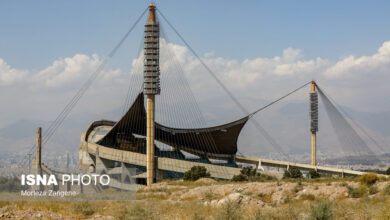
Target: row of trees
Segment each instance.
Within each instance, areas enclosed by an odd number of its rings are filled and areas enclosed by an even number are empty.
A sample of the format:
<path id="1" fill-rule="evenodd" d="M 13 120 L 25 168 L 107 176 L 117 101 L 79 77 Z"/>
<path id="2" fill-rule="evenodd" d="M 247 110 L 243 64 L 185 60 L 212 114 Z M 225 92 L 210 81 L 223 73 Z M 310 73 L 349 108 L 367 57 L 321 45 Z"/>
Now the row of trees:
<path id="1" fill-rule="evenodd" d="M 276 178 L 265 174 L 261 174 L 257 172 L 257 170 L 251 167 L 245 167 L 241 169 L 240 174 L 236 175 L 233 176 L 232 181 L 258 181 L 273 180 Z M 184 175 L 183 179 L 186 181 L 195 181 L 201 178 L 210 177 L 210 174 L 204 166 L 195 166 L 191 168 L 191 169 L 184 173 Z M 293 167 L 292 167 L 287 170 L 286 170 L 284 174 L 284 178 L 302 178 L 303 176 L 302 172 L 297 168 Z M 309 173 L 310 178 L 319 178 L 320 174 L 316 171 L 312 169 Z"/>
<path id="2" fill-rule="evenodd" d="M 27 187 L 25 187 L 23 188 L 20 183 L 20 181 L 16 178 L 10 178 L 0 177 L 0 192 L 16 192 L 21 190 L 25 188 Z"/>
<path id="3" fill-rule="evenodd" d="M 233 176 L 232 181 L 257 181 L 272 180 L 276 178 L 274 177 L 263 174 L 258 173 L 255 168 L 249 167 L 243 167 L 239 174 Z M 210 174 L 204 166 L 194 166 L 188 171 L 184 173 L 183 179 L 187 181 L 195 181 L 201 178 L 210 177 Z M 289 169 L 285 170 L 283 177 L 286 178 L 291 178 L 295 179 L 299 178 L 303 178 L 303 174 L 298 168 L 294 167 L 290 167 Z M 320 178 L 321 174 L 316 171 L 315 169 L 309 171 L 309 176 L 311 179 Z M 390 175 L 390 166 L 386 171 L 386 175 Z"/>

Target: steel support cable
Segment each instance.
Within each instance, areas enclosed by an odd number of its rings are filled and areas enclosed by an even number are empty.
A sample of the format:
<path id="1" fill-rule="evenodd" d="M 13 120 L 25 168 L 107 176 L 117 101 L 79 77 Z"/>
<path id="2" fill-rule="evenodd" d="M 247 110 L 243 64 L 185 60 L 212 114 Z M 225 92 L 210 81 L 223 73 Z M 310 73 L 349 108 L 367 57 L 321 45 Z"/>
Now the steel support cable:
<path id="1" fill-rule="evenodd" d="M 182 36 L 176 29 L 163 14 L 160 10 L 156 10 L 173 30 L 183 42 L 187 47 L 201 63 L 204 67 L 217 82 L 228 95 L 235 103 L 245 115 L 248 115 L 249 113 L 246 109 L 235 97 L 230 91 L 222 82 L 211 70 L 200 57 L 195 51 L 187 42 Z"/>
<path id="2" fill-rule="evenodd" d="M 91 85 L 93 82 L 105 67 L 110 59 L 114 56 L 117 51 L 127 38 L 145 14 L 148 8 L 146 8 L 138 18 L 136 21 L 125 34 L 112 50 L 109 54 L 98 67 L 95 71 L 90 77 L 83 85 L 76 94 L 60 113 L 55 120 L 49 127 L 47 131 L 44 133 L 43 138 L 42 146 L 45 145 L 52 136 L 63 121 L 78 102 Z M 34 144 L 29 152 L 32 152 L 35 147 Z M 20 164 L 20 165 L 24 165 L 24 158 Z M 27 155 L 24 157 L 27 158 Z"/>
<path id="3" fill-rule="evenodd" d="M 182 67 L 174 53 L 167 48 L 169 59 L 174 64 L 175 70 L 169 72 L 177 72 L 177 76 L 179 88 L 181 87 L 184 92 L 179 93 L 186 98 L 184 100 L 193 100 L 193 104 L 192 102 L 188 113 L 190 114 L 187 121 L 191 121 L 190 120 L 191 115 L 197 121 L 198 127 L 207 127 L 206 121 L 200 109 L 195 96 L 194 95 L 184 74 L 183 68 Z M 199 142 L 205 146 L 210 152 L 218 154 L 217 150 L 216 145 L 210 133 L 206 133 L 200 137 L 195 136 L 194 138 Z M 169 41 L 163 30 L 161 26 L 161 32 L 163 36 L 167 43 L 169 43 Z M 222 173 L 223 171 L 226 175 L 227 171 L 222 167 Z M 179 105 L 179 108 L 182 109 L 182 106 Z M 188 110 L 188 108 L 185 109 Z"/>
<path id="4" fill-rule="evenodd" d="M 56 118 L 57 123 L 51 133 L 49 133 L 43 143 L 43 145 L 49 140 L 54 133 L 58 127 L 78 102 L 84 94 L 89 88 L 97 77 L 105 67 L 109 61 L 116 53 L 120 47 L 125 41 L 130 34 L 131 33 L 147 11 L 147 9 L 145 9 L 141 15 L 140 15 L 136 21 L 130 28 L 116 45 L 111 51 L 107 57 L 104 60 L 98 67 L 97 69 L 90 77 L 87 81 L 68 104 L 60 114 L 60 116 Z"/>
<path id="5" fill-rule="evenodd" d="M 361 153 L 363 152 L 375 157 L 377 161 L 377 158 L 365 142 L 357 133 L 353 127 L 352 127 L 341 113 L 332 102 L 329 98 L 317 84 L 318 91 L 325 102 L 325 108 L 332 123 L 332 125 L 336 131 L 337 136 L 339 140 L 343 147 L 347 147 L 352 148 L 352 151 L 357 152 L 358 156 L 363 156 Z M 359 147 L 358 151 L 355 151 L 356 147 Z M 332 112 L 336 115 L 331 114 Z M 336 118 L 333 117 L 338 117 Z"/>
<path id="6" fill-rule="evenodd" d="M 187 42 L 182 36 L 169 21 L 163 14 L 160 10 L 157 9 L 157 11 L 173 30 L 188 48 L 201 63 L 204 67 L 209 73 L 216 81 L 221 87 L 235 103 L 245 115 L 249 115 L 249 113 L 246 109 L 233 95 L 221 81 L 211 70 L 204 62 L 200 57 L 195 51 Z M 267 139 L 271 138 L 272 140 L 270 143 L 271 145 L 277 142 L 267 133 L 267 131 L 255 120 L 250 121 L 255 125 L 255 127 L 264 135 L 262 136 L 268 137 Z M 273 146 L 279 149 L 276 149 L 282 152 L 278 152 L 281 153 L 287 158 L 289 158 L 289 156 L 283 152 L 283 149 L 279 146 Z M 265 132 L 268 134 L 263 134 Z"/>
<path id="7" fill-rule="evenodd" d="M 207 127 L 207 124 L 197 102 L 197 101 L 194 95 L 184 74 L 183 75 L 184 72 L 182 67 L 179 62 L 174 62 L 178 60 L 174 53 L 169 50 L 168 49 L 168 54 L 173 62 L 174 65 L 177 73 L 179 82 L 178 84 L 185 92 L 179 94 L 183 94 L 182 95 L 186 94 L 186 96 L 185 100 L 193 100 L 194 104 L 189 108 L 189 113 L 190 113 L 189 117 L 193 116 L 197 116 L 199 117 L 194 118 L 197 122 L 198 123 L 197 127 Z M 212 139 L 210 134 L 206 132 L 206 138 L 208 143 L 203 143 L 206 147 L 209 145 L 211 152 L 217 153 L 216 146 L 213 139 Z M 168 43 L 169 41 L 165 35 L 165 39 L 166 39 Z"/>
<path id="8" fill-rule="evenodd" d="M 140 73 L 140 69 L 142 69 L 141 65 L 137 62 L 136 62 L 131 72 L 130 73 L 130 77 L 128 89 L 126 96 L 125 101 L 122 112 L 123 116 L 125 114 L 130 105 L 131 96 L 134 95 L 134 91 L 135 87 L 136 88 L 131 82 L 135 81 L 135 85 L 137 85 L 141 82 L 140 79 L 137 74 L 139 74 L 139 76 L 143 75 L 138 73 Z M 141 38 L 140 43 L 137 54 L 138 54 L 137 60 L 139 57 L 143 58 L 143 51 L 144 37 L 142 34 Z M 138 93 L 135 94 L 136 96 Z"/>
<path id="9" fill-rule="evenodd" d="M 326 111 L 332 126 L 335 131 L 336 136 L 338 140 L 341 145 L 341 149 L 343 152 L 345 156 L 349 156 L 348 152 L 349 150 L 349 154 L 352 149 L 353 153 L 355 153 L 360 155 L 360 152 L 356 152 L 355 148 L 349 149 L 347 149 L 349 145 L 349 143 L 353 142 L 353 141 L 350 136 L 351 135 L 346 135 L 344 134 L 342 138 L 340 132 L 347 132 L 351 129 L 346 128 L 340 129 L 339 128 L 336 124 L 337 121 L 341 122 L 341 121 L 345 120 L 341 114 L 337 110 L 335 107 L 322 91 L 320 87 L 317 84 L 317 88 Z M 341 125 L 345 125 L 347 123 L 345 123 Z M 348 162 L 352 162 L 350 161 L 348 160 Z"/>
<path id="10" fill-rule="evenodd" d="M 188 86 L 188 82 L 183 82 L 183 78 L 179 70 L 180 68 L 176 61 L 177 60 L 173 53 L 172 54 L 169 48 L 165 51 L 167 51 L 167 55 L 166 59 L 172 61 L 173 65 L 173 70 L 169 70 L 169 74 L 162 74 L 164 80 L 161 79 L 162 85 L 167 85 L 168 90 L 161 95 L 161 99 L 162 103 L 167 110 L 169 119 L 175 118 L 179 124 L 173 124 L 181 128 L 188 127 L 189 121 L 197 115 L 193 113 L 193 109 L 198 108 L 196 106 L 192 107 L 193 106 L 191 102 L 189 103 L 190 107 L 184 108 L 183 105 L 173 101 L 172 105 L 168 105 L 167 102 L 163 101 L 166 97 L 169 101 L 176 100 L 178 95 L 185 100 L 192 100 L 195 98 L 187 91 L 189 90 Z M 167 109 L 172 107 L 179 110 L 181 113 L 190 114 L 188 115 L 178 116 L 180 115 L 173 116 L 174 112 Z M 201 144 L 198 139 L 195 135 L 190 135 L 192 142 L 200 146 Z M 176 92 L 172 91 L 172 88 L 176 87 L 177 85 L 180 92 Z M 169 42 L 161 28 L 164 39 Z M 173 136 L 174 140 L 178 141 L 176 137 L 177 136 Z"/>
<path id="11" fill-rule="evenodd" d="M 354 145 L 352 147 L 354 152 L 356 152 L 355 149 L 356 145 L 361 150 L 356 153 L 360 156 L 370 156 L 374 157 L 370 160 L 366 157 L 365 162 L 370 163 L 374 161 L 380 161 L 379 159 L 374 153 L 371 149 L 355 130 L 348 122 L 345 118 L 341 113 L 342 112 L 343 113 L 356 125 L 375 143 L 373 144 L 379 144 L 376 141 L 365 132 L 364 129 L 359 126 L 333 99 L 317 86 L 320 92 L 324 97 L 322 98 L 327 99 L 327 100 L 333 107 L 337 112 L 335 113 L 339 115 L 344 118 L 343 119 L 339 121 L 345 121 L 346 125 L 349 129 L 342 129 L 345 130 L 350 130 L 348 135 L 344 135 L 344 138 L 347 138 L 348 141 Z M 347 160 L 352 163 L 353 163 L 353 158 L 348 155 L 346 155 L 348 159 Z M 343 140 L 338 136 L 339 139 L 342 144 Z M 383 152 L 383 149 L 378 145 L 376 146 L 379 147 Z M 367 155 L 362 155 L 361 152 L 363 152 Z"/>
<path id="12" fill-rule="evenodd" d="M 290 92 L 285 95 L 284 95 L 277 99 L 262 107 L 250 114 L 249 113 L 249 118 L 253 117 L 254 115 L 263 110 L 284 99 L 298 91 L 305 87 L 311 83 L 311 81 L 307 83 L 305 83 L 305 84 Z"/>
<path id="13" fill-rule="evenodd" d="M 362 127 L 342 108 L 341 107 L 331 96 L 324 91 L 322 89 L 322 91 L 334 104 L 343 114 L 351 120 L 353 124 L 359 128 L 374 144 L 384 153 L 386 152 L 384 148 L 367 132 L 367 130 Z"/>

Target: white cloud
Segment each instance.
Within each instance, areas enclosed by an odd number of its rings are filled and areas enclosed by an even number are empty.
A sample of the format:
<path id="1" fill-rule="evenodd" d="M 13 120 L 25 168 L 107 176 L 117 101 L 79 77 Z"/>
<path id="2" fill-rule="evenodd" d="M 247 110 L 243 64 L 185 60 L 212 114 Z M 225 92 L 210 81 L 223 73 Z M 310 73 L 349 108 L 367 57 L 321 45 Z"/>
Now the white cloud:
<path id="1" fill-rule="evenodd" d="M 33 80 L 37 83 L 42 82 L 44 86 L 50 88 L 63 86 L 77 81 L 85 78 L 95 70 L 101 61 L 98 56 L 94 54 L 90 57 L 86 55 L 81 54 L 77 54 L 70 58 L 61 58 L 53 62 L 52 65 L 40 71 L 35 75 Z"/>
<path id="2" fill-rule="evenodd" d="M 390 41 L 388 41 L 383 43 L 383 44 L 374 55 L 370 56 L 355 57 L 351 55 L 339 61 L 334 65 L 325 71 L 324 75 L 329 78 L 333 79 L 342 78 L 358 78 L 362 75 L 370 74 L 368 75 L 374 75 L 386 72 L 389 76 L 390 72 Z"/>
<path id="3" fill-rule="evenodd" d="M 82 54 L 77 54 L 72 57 L 60 58 L 56 60 L 49 66 L 39 71 L 18 70 L 11 67 L 0 58 L 0 84 L 7 85 L 22 84 L 30 88 L 35 88 L 58 89 L 62 90 L 66 87 L 76 84 L 78 85 L 85 82 L 92 73 L 97 70 L 98 66 L 102 63 L 103 59 L 98 56 L 99 55 L 94 54 L 90 56 Z M 120 77 L 122 73 L 118 68 L 113 70 L 104 70 L 102 79 L 106 81 Z"/>
<path id="4" fill-rule="evenodd" d="M 24 70 L 20 70 L 12 68 L 2 59 L 0 57 L 0 85 L 11 85 L 23 81 L 26 76 L 27 76 L 28 72 L 29 71 Z"/>
<path id="5" fill-rule="evenodd" d="M 252 100 L 254 106 L 258 106 L 257 100 L 261 99 L 272 100 L 299 86 L 303 83 L 315 79 L 338 102 L 361 111 L 384 111 L 390 109 L 390 103 L 383 98 L 383 94 L 390 94 L 390 88 L 388 84 L 390 80 L 390 41 L 384 43 L 375 54 L 364 56 L 350 56 L 334 61 L 319 57 L 311 59 L 305 59 L 302 51 L 298 49 L 288 48 L 281 52 L 281 55 L 269 58 L 259 57 L 242 61 L 215 56 L 212 52 L 206 53 L 202 58 L 218 77 L 237 97 Z M 18 96 L 17 101 L 9 101 L 9 106 L 5 109 L 0 110 L 3 116 L 18 112 L 18 117 L 29 113 L 23 113 L 24 109 L 30 110 L 33 103 L 39 101 L 40 106 L 64 106 L 69 99 L 97 68 L 104 58 L 95 55 L 76 54 L 72 57 L 60 58 L 44 69 L 37 71 L 17 69 L 10 66 L 4 60 L 0 59 L 0 99 L 11 100 Z M 226 95 L 197 59 L 183 46 L 165 42 L 161 39 L 161 56 L 162 85 L 172 86 L 171 90 L 178 89 L 179 85 L 166 81 L 167 77 L 173 77 L 173 71 L 177 69 L 177 65 L 170 61 L 175 58 L 183 69 L 197 100 L 218 100 Z M 129 74 L 119 69 L 112 69 L 104 70 L 89 94 L 94 94 L 94 98 L 87 100 L 91 102 L 108 102 L 104 109 L 122 104 L 130 81 L 132 91 L 139 91 L 142 81 L 142 64 L 143 58 L 142 51 L 140 56 L 133 60 L 133 72 L 138 73 L 137 79 L 129 81 Z M 90 103 L 82 110 L 89 111 L 90 106 L 99 106 L 95 103 Z M 307 100 L 306 96 L 300 100 Z M 41 109 L 38 111 L 50 111 Z M 165 95 L 163 90 L 161 96 Z M 7 116 L 7 120 L 11 118 Z"/>
<path id="6" fill-rule="evenodd" d="M 221 57 L 208 56 L 204 55 L 203 60 L 225 85 L 235 94 L 240 97 L 273 99 L 294 88 L 303 83 L 314 79 L 338 101 L 338 102 L 361 111 L 386 111 L 390 109 L 390 103 L 383 100 L 382 94 L 390 94 L 390 88 L 387 83 L 390 82 L 390 41 L 386 41 L 378 50 L 375 54 L 366 56 L 350 56 L 334 61 L 319 57 L 312 59 L 305 59 L 301 50 L 290 48 L 285 49 L 280 56 L 276 56 L 271 58 L 262 58 L 262 57 L 240 61 Z M 189 80 L 192 84 L 195 90 L 203 90 L 198 93 L 206 96 L 210 96 L 217 91 L 219 87 L 206 71 L 199 61 L 194 58 L 185 47 L 176 45 L 167 47 L 174 51 Z M 168 64 L 163 62 L 163 66 Z"/>

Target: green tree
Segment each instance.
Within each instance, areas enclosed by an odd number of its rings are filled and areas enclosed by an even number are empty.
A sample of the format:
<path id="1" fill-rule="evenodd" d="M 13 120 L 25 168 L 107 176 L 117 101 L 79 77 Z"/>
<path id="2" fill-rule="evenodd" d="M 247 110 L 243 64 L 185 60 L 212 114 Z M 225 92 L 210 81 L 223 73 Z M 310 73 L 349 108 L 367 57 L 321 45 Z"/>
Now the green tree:
<path id="1" fill-rule="evenodd" d="M 248 180 L 248 176 L 245 175 L 241 173 L 242 174 L 236 175 L 233 176 L 232 181 L 237 182 L 249 181 Z"/>
<path id="2" fill-rule="evenodd" d="M 302 172 L 297 168 L 295 167 L 290 167 L 289 169 L 285 170 L 284 174 L 284 178 L 302 178 L 303 176 Z"/>
<path id="3" fill-rule="evenodd" d="M 240 173 L 249 177 L 254 176 L 256 176 L 256 169 L 253 168 L 249 166 L 247 167 L 242 168 L 240 172 L 242 172 Z"/>
<path id="4" fill-rule="evenodd" d="M 184 175 L 183 179 L 187 181 L 195 181 L 201 178 L 206 177 L 210 177 L 210 174 L 204 166 L 193 166 L 192 168 L 184 173 Z"/>
<path id="5" fill-rule="evenodd" d="M 386 175 L 390 175 L 390 166 L 386 171 Z"/>
<path id="6" fill-rule="evenodd" d="M 309 172 L 310 178 L 314 179 L 315 178 L 320 178 L 321 177 L 320 173 L 319 173 L 315 170 L 310 170 Z"/>

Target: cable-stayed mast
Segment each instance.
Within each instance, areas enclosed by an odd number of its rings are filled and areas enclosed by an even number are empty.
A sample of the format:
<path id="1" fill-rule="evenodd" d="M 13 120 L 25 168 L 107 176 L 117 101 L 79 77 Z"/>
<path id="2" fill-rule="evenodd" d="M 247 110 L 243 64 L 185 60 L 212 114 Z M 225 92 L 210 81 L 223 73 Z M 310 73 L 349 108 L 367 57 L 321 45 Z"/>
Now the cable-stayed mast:
<path id="1" fill-rule="evenodd" d="M 315 81 L 312 81 L 311 91 L 310 96 L 310 113 L 311 119 L 310 128 L 312 135 L 312 165 L 315 166 L 316 166 L 316 134 L 318 130 L 318 94 L 316 91 L 316 85 Z"/>
<path id="2" fill-rule="evenodd" d="M 147 172 L 147 185 L 150 185 L 154 182 L 156 170 L 154 157 L 155 151 L 155 95 L 160 94 L 159 63 L 159 25 L 156 18 L 155 10 L 155 6 L 152 2 L 149 7 L 149 14 L 148 19 L 145 25 L 144 34 L 144 53 L 145 57 L 144 64 L 144 82 L 143 89 L 145 95 L 147 99 L 147 129 L 146 134 Z"/>

